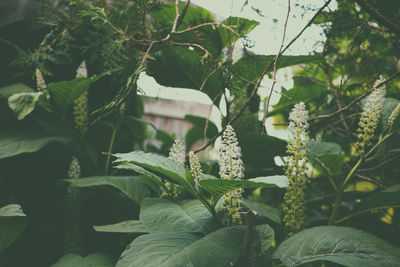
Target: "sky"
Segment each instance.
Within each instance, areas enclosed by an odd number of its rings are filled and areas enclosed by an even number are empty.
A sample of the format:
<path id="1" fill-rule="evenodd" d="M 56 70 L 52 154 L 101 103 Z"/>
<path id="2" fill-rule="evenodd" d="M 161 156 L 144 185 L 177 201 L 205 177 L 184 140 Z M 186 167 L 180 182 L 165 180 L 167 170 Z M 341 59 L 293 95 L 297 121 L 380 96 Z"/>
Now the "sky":
<path id="1" fill-rule="evenodd" d="M 209 10 L 216 15 L 217 20 L 222 20 L 230 16 L 237 16 L 255 20 L 261 23 L 252 31 L 248 34 L 248 38 L 255 45 L 250 49 L 253 53 L 267 55 L 275 55 L 279 50 L 282 40 L 283 29 L 288 8 L 288 1 L 284 0 L 247 0 L 248 4 L 244 6 L 245 0 L 191 0 L 191 2 Z M 139 87 L 144 91 L 145 95 L 162 98 L 197 102 L 205 104 L 213 104 L 207 95 L 195 90 L 178 88 L 166 88 L 156 83 L 154 79 L 143 73 L 138 81 Z M 291 1 L 290 16 L 287 25 L 286 37 L 284 43 L 287 44 L 307 23 L 319 8 L 324 4 L 324 0 L 309 0 L 305 1 L 297 0 Z M 311 53 L 320 52 L 322 48 L 321 44 L 325 39 L 322 28 L 313 24 L 303 34 L 284 55 L 307 55 Z M 293 83 L 292 78 L 292 70 L 288 68 L 277 71 L 277 83 L 274 88 L 279 91 L 281 87 L 288 89 L 292 87 Z M 258 93 L 263 100 L 268 94 L 273 81 L 265 76 Z M 287 132 L 275 129 L 272 125 L 272 118 L 267 119 L 267 130 L 268 134 L 283 138 Z M 214 107 L 212 111 L 210 119 L 220 128 L 220 111 Z M 280 95 L 277 93 L 273 93 L 271 100 L 272 105 L 278 102 Z M 306 12 L 300 7 L 296 5 L 297 3 L 304 4 L 304 1 L 311 11 Z M 335 0 L 328 6 L 332 9 L 335 9 Z M 237 49 L 241 47 L 241 43 L 239 40 L 236 45 Z M 220 109 L 224 114 L 224 107 L 220 105 Z M 260 11 L 258 14 L 255 9 Z"/>

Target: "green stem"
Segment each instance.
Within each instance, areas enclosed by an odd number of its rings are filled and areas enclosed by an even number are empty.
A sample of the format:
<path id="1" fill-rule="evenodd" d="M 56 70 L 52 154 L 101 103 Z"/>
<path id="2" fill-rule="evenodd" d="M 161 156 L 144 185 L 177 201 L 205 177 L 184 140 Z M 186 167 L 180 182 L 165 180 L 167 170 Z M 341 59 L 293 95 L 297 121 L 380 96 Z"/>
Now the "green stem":
<path id="1" fill-rule="evenodd" d="M 388 133 L 390 134 L 386 134 L 383 138 L 380 138 L 380 140 L 365 154 L 365 158 L 369 158 L 367 157 L 373 152 L 385 141 L 390 137 L 391 137 L 392 133 Z"/>
<path id="2" fill-rule="evenodd" d="M 111 137 L 109 146 L 106 160 L 105 167 L 105 175 L 108 175 L 109 171 L 110 160 L 113 146 L 115 141 L 116 134 L 118 130 L 119 126 L 119 122 L 118 120 L 116 127 L 114 127 Z"/>
<path id="3" fill-rule="evenodd" d="M 328 225 L 331 225 L 337 217 L 340 205 L 341 205 L 343 192 L 347 183 L 348 183 L 350 179 L 361 164 L 363 161 L 364 157 L 362 154 L 360 158 L 354 167 L 352 169 L 345 179 L 342 184 L 338 189 L 336 193 L 336 197 L 332 213 L 331 214 Z"/>

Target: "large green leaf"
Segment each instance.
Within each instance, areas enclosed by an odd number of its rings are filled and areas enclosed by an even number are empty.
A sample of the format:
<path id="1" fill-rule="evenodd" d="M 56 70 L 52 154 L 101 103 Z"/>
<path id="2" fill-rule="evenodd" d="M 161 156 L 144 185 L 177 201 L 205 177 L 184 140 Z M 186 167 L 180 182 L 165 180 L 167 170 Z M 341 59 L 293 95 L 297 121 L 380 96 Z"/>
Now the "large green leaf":
<path id="1" fill-rule="evenodd" d="M 250 82 L 256 82 L 263 72 L 265 68 L 269 63 L 275 59 L 275 55 L 249 55 L 242 58 L 237 62 L 233 65 L 232 70 L 235 75 L 233 81 L 235 86 L 239 88 L 247 88 Z M 301 56 L 281 56 L 277 63 L 277 69 L 281 68 L 294 65 L 321 61 L 322 57 L 319 55 L 307 56 L 309 55 L 303 55 Z M 271 72 L 273 69 L 271 67 Z"/>
<path id="2" fill-rule="evenodd" d="M 242 37 L 243 36 L 252 31 L 255 27 L 259 25 L 257 21 L 239 17 L 229 17 L 221 23 L 230 27 L 237 33 Z M 233 43 L 237 40 L 239 39 L 239 37 L 227 28 L 220 26 L 222 27 L 218 27 L 218 29 L 222 43 L 222 47 L 226 47 Z"/>
<path id="3" fill-rule="evenodd" d="M 98 187 L 110 186 L 119 190 L 139 205 L 143 198 L 148 197 L 150 193 L 148 189 L 140 177 L 136 176 L 99 176 L 97 177 L 91 177 L 75 179 L 65 179 L 60 182 L 65 183 L 81 188 L 85 188 Z"/>
<path id="4" fill-rule="evenodd" d="M 299 102 L 304 102 L 308 103 L 312 101 L 322 101 L 322 96 L 324 96 L 327 91 L 325 86 L 322 85 L 315 80 L 310 77 L 302 76 L 294 76 L 293 79 L 294 83 L 293 88 L 287 91 L 284 91 L 284 94 L 288 97 L 281 97 L 278 103 L 274 106 L 274 110 L 268 114 L 271 116 L 283 110 L 287 110 L 291 109 L 293 105 Z"/>
<path id="5" fill-rule="evenodd" d="M 165 184 L 162 182 L 161 178 L 149 171 L 138 165 L 133 164 L 128 162 L 122 162 L 115 166 L 115 168 L 120 169 L 130 170 L 135 172 L 141 175 L 141 177 L 146 184 L 150 186 L 153 190 L 159 194 L 161 194 L 161 188 L 165 188 Z"/>
<path id="6" fill-rule="evenodd" d="M 248 208 L 256 212 L 257 212 L 257 218 L 265 218 L 270 220 L 278 224 L 282 223 L 281 222 L 281 215 L 279 209 L 250 199 L 243 199 L 244 205 Z"/>
<path id="7" fill-rule="evenodd" d="M 248 188 L 252 189 L 263 188 L 283 188 L 288 186 L 289 182 L 287 176 L 283 176 L 275 175 L 277 176 L 260 177 L 244 180 L 240 180 L 220 179 L 207 175 L 205 175 L 203 179 L 200 180 L 200 187 L 212 194 L 216 201 L 223 195 L 235 189 L 240 188 Z"/>
<path id="8" fill-rule="evenodd" d="M 22 83 L 17 83 L 15 84 L 9 85 L 5 87 L 0 88 L 0 99 L 8 99 L 11 95 L 15 94 L 24 93 L 30 93 L 35 92 L 32 88 Z"/>
<path id="9" fill-rule="evenodd" d="M 127 220 L 129 221 L 125 221 L 114 224 L 109 225 L 93 226 L 94 230 L 98 232 L 119 233 L 150 233 L 142 223 L 141 221 L 137 220 Z"/>
<path id="10" fill-rule="evenodd" d="M 66 143 L 71 140 L 65 137 L 57 136 L 51 136 L 47 134 L 42 132 L 37 132 L 33 130 L 30 131 L 26 131 L 4 132 L 0 133 L 0 159 L 10 157 L 24 153 L 30 153 L 35 152 L 47 145 L 54 142 Z"/>
<path id="11" fill-rule="evenodd" d="M 48 90 L 50 91 L 51 95 L 54 100 L 60 107 L 64 113 L 68 107 L 73 104 L 74 100 L 78 98 L 85 92 L 88 90 L 92 82 L 93 82 L 98 78 L 76 78 L 70 81 L 64 81 L 52 83 L 48 84 Z"/>
<path id="12" fill-rule="evenodd" d="M 338 144 L 330 142 L 323 142 L 310 140 L 307 145 L 307 156 L 315 161 L 321 166 L 323 170 L 328 172 L 331 175 L 336 175 L 340 173 L 342 166 L 344 162 L 345 155 Z"/>
<path id="13" fill-rule="evenodd" d="M 140 214 L 139 216 L 141 221 L 145 227 L 150 233 L 165 232 L 189 232 L 210 233 L 215 227 L 215 220 L 211 213 L 207 210 L 201 202 L 197 200 L 185 200 L 177 203 L 170 200 L 158 198 L 147 198 L 142 201 L 141 206 Z"/>
<path id="14" fill-rule="evenodd" d="M 265 169 L 263 170 L 268 171 L 275 166 L 274 159 L 275 156 L 281 156 L 285 155 L 286 151 L 286 141 L 272 136 L 264 135 L 254 132 L 246 133 L 239 136 L 239 141 L 241 145 L 243 156 L 243 161 L 247 166 L 251 166 L 258 169 Z"/>
<path id="15" fill-rule="evenodd" d="M 27 221 L 26 216 L 23 212 L 20 206 L 16 204 L 10 204 L 1 208 L 0 209 L 0 254 L 16 240 L 20 235 L 27 225 Z"/>
<path id="16" fill-rule="evenodd" d="M 152 153 L 146 153 L 142 151 L 135 151 L 128 153 L 121 153 L 113 154 L 117 159 L 113 162 L 118 163 L 125 163 L 123 162 L 133 163 L 152 171 L 165 175 L 177 183 L 181 185 L 186 188 L 188 185 L 185 179 L 184 180 L 185 172 L 184 167 L 173 161 L 164 156 Z"/>
<path id="17" fill-rule="evenodd" d="M 260 255 L 266 255 L 269 249 L 273 244 L 275 237 L 275 233 L 273 229 L 268 225 L 266 224 L 262 224 L 264 225 L 258 225 L 255 227 L 257 232 L 259 243 L 260 241 Z"/>
<path id="18" fill-rule="evenodd" d="M 350 227 L 328 226 L 320 226 L 305 230 L 289 238 L 280 244 L 273 257 L 278 258 L 287 266 L 298 266 L 306 263 L 318 261 L 328 261 L 350 267 L 369 266 L 373 267 L 376 266 L 399 266 L 400 260 L 400 249 L 373 235 Z"/>
<path id="19" fill-rule="evenodd" d="M 16 116 L 17 116 L 18 120 L 22 120 L 34 110 L 37 102 L 39 101 L 39 98 L 44 94 L 41 92 L 29 92 L 27 93 L 19 93 L 11 95 L 8 99 L 8 102 L 9 106 L 13 111 Z"/>
<path id="20" fill-rule="evenodd" d="M 375 192 L 366 198 L 356 205 L 354 209 L 352 214 L 343 218 L 337 221 L 340 222 L 351 218 L 355 216 L 379 209 L 396 208 L 400 207 L 400 184 L 398 184 L 379 192 Z"/>
<path id="21" fill-rule="evenodd" d="M 194 266 L 198 267 L 221 266 L 230 266 L 234 265 L 241 253 L 245 229 L 243 226 L 235 226 L 220 229 L 202 238 L 192 234 L 186 233 L 159 233 L 140 236 L 133 241 L 123 253 L 116 266 L 119 267 L 130 267 L 139 266 L 143 267 L 158 266 L 172 267 L 181 266 Z"/>
<path id="22" fill-rule="evenodd" d="M 55 263 L 50 266 L 53 267 L 110 267 L 114 266 L 114 263 L 111 257 L 102 253 L 94 253 L 84 257 L 74 253 L 69 253 L 67 254 L 66 254 Z"/>
<path id="23" fill-rule="evenodd" d="M 208 138 L 212 138 L 216 135 L 218 134 L 218 130 L 215 124 L 210 121 L 208 119 L 192 115 L 185 115 L 185 119 L 192 123 L 193 127 L 187 132 L 185 138 L 185 142 L 187 150 L 189 150 L 195 142 L 199 141 L 204 139 L 204 130 L 207 124 L 207 129 L 205 137 Z M 208 124 L 207 123 L 208 120 Z"/>
<path id="24" fill-rule="evenodd" d="M 218 71 L 215 72 L 215 66 L 208 60 L 202 60 L 204 56 L 204 52 L 200 49 L 183 46 L 173 46 L 167 48 L 155 56 L 155 61 L 150 61 L 147 65 L 146 73 L 154 78 L 159 84 L 170 87 L 186 88 L 198 90 L 202 88 L 202 92 L 206 93 L 213 100 L 222 89 L 222 83 Z"/>

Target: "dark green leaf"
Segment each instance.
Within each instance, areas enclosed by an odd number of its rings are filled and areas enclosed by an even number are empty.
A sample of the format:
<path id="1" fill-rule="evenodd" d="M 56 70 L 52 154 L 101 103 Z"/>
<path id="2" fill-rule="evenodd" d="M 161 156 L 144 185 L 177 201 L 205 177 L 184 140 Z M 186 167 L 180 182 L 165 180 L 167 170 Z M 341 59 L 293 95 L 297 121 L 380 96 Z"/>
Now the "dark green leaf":
<path id="1" fill-rule="evenodd" d="M 35 108 L 36 104 L 43 93 L 41 92 L 30 92 L 28 93 L 19 93 L 11 95 L 8 99 L 8 103 L 9 107 L 13 110 L 14 114 L 17 116 L 18 120 L 22 120 L 23 119 L 32 112 Z"/>
<path id="2" fill-rule="evenodd" d="M 373 267 L 376 266 L 398 266 L 400 259 L 400 249 L 383 240 L 363 231 L 348 227 L 330 226 L 320 226 L 305 230 L 289 238 L 280 244 L 278 248 L 274 254 L 274 258 L 278 258 L 287 266 L 299 266 L 306 263 L 318 261 L 328 261 L 350 267 L 369 266 Z"/>
<path id="3" fill-rule="evenodd" d="M 81 188 L 85 188 L 106 186 L 110 186 L 119 190 L 139 205 L 142 199 L 149 196 L 149 191 L 148 189 L 140 177 L 136 176 L 99 176 L 97 177 L 93 177 L 74 179 L 65 179 L 60 182 L 66 183 Z"/>
<path id="4" fill-rule="evenodd" d="M 114 266 L 114 264 L 113 260 L 109 256 L 102 253 L 94 253 L 84 257 L 74 253 L 70 253 L 66 254 L 60 259 L 55 263 L 50 266 L 53 267 L 106 267 L 110 267 Z"/>
<path id="5" fill-rule="evenodd" d="M 32 88 L 22 83 L 17 83 L 4 87 L 0 88 L 0 99 L 8 99 L 11 95 L 15 94 L 24 93 L 30 93 L 35 92 Z"/>
<path id="6" fill-rule="evenodd" d="M 229 17 L 222 22 L 222 24 L 226 25 L 232 28 L 232 30 L 239 34 L 242 37 L 253 30 L 253 29 L 260 24 L 257 21 L 239 17 Z M 222 43 L 222 47 L 226 47 L 233 43 L 240 38 L 230 30 L 222 26 L 219 26 L 218 29 Z"/>
<path id="7" fill-rule="evenodd" d="M 275 237 L 275 235 L 274 231 L 269 225 L 265 224 L 261 225 L 259 225 L 255 227 L 258 235 L 258 239 L 260 243 L 260 254 L 261 256 L 266 255 L 268 250 L 272 245 L 274 241 Z"/>
<path id="8" fill-rule="evenodd" d="M 50 136 L 47 134 L 33 131 L 26 131 L 6 132 L 0 133 L 0 159 L 10 157 L 24 153 L 30 153 L 35 152 L 47 145 L 54 142 L 66 143 L 71 140 L 64 137 L 56 136 Z"/>
<path id="9" fill-rule="evenodd" d="M 93 82 L 98 78 L 76 78 L 70 81 L 64 81 L 52 83 L 48 84 L 48 90 L 50 91 L 51 95 L 55 102 L 59 105 L 64 113 L 68 107 L 73 104 L 74 101 L 78 98 L 85 92 L 88 90 L 92 82 Z"/>
<path id="10" fill-rule="evenodd" d="M 237 62 L 233 65 L 232 70 L 234 74 L 234 84 L 239 88 L 248 88 L 249 82 L 256 82 L 266 67 L 269 63 L 274 61 L 276 55 L 249 55 L 242 58 Z M 277 69 L 289 66 L 300 64 L 321 61 L 322 57 L 320 55 L 308 56 L 281 56 L 278 61 L 277 65 Z M 272 72 L 273 68 L 270 69 Z"/>
<path id="11" fill-rule="evenodd" d="M 185 115 L 185 119 L 189 121 L 193 124 L 193 126 L 186 134 L 185 138 L 185 142 L 187 150 L 191 148 L 193 144 L 200 140 L 204 140 L 204 130 L 207 124 L 207 130 L 205 134 L 205 137 L 210 139 L 211 138 L 218 134 L 218 130 L 215 124 L 205 118 L 200 117 L 192 115 Z M 207 123 L 208 120 L 208 125 Z"/>
<path id="12" fill-rule="evenodd" d="M 354 209 L 352 214 L 341 219 L 338 222 L 349 219 L 353 217 L 364 213 L 381 209 L 400 207 L 400 183 L 385 190 L 378 192 L 372 194 L 366 198 L 356 205 Z"/>
<path id="13" fill-rule="evenodd" d="M 27 225 L 27 221 L 26 216 L 23 212 L 20 206 L 16 204 L 10 204 L 1 208 L 0 209 L 0 254 L 16 240 L 20 235 Z"/>
<path id="14" fill-rule="evenodd" d="M 94 230 L 98 232 L 119 233 L 147 233 L 149 232 L 143 224 L 138 220 L 127 220 L 129 221 L 125 221 L 114 224 L 109 225 L 93 226 Z"/>
<path id="15" fill-rule="evenodd" d="M 249 199 L 243 199 L 244 205 L 248 208 L 254 210 L 259 218 L 265 218 L 270 220 L 279 224 L 281 223 L 281 216 L 280 212 L 277 208 Z"/>
<path id="16" fill-rule="evenodd" d="M 150 233 L 167 232 L 192 232 L 209 233 L 215 226 L 215 220 L 211 213 L 207 210 L 201 202 L 197 200 L 185 200 L 177 203 L 170 200 L 158 198 L 145 198 L 141 204 L 140 219 L 144 226 Z"/>
<path id="17" fill-rule="evenodd" d="M 338 144 L 329 142 L 322 142 L 310 140 L 307 145 L 307 156 L 315 161 L 321 166 L 324 171 L 328 171 L 330 175 L 336 175 L 340 173 L 342 166 L 344 162 L 345 155 Z"/>
<path id="18" fill-rule="evenodd" d="M 116 267 L 129 267 L 140 266 L 144 267 L 157 266 L 173 267 L 180 266 L 194 266 L 198 267 L 221 266 L 232 266 L 237 260 L 241 253 L 244 234 L 245 230 L 243 226 L 235 226 L 220 229 L 202 238 L 192 234 L 186 233 L 159 233 L 140 236 L 133 241 L 123 253 Z"/>
<path id="19" fill-rule="evenodd" d="M 189 186 L 184 178 L 185 172 L 184 168 L 177 163 L 171 160 L 164 156 L 152 153 L 146 153 L 142 151 L 134 151 L 129 153 L 124 153 L 112 154 L 117 158 L 114 162 L 118 163 L 122 163 L 126 162 L 133 163 L 152 171 L 165 175 L 177 183 L 181 185 L 186 188 Z"/>
<path id="20" fill-rule="evenodd" d="M 205 175 L 203 179 L 200 180 L 200 187 L 212 194 L 216 201 L 223 195 L 235 189 L 240 188 L 249 188 L 253 189 L 262 188 L 283 188 L 288 186 L 288 180 L 286 176 L 278 176 L 260 177 L 244 180 L 238 180 L 220 179 L 207 175 Z"/>

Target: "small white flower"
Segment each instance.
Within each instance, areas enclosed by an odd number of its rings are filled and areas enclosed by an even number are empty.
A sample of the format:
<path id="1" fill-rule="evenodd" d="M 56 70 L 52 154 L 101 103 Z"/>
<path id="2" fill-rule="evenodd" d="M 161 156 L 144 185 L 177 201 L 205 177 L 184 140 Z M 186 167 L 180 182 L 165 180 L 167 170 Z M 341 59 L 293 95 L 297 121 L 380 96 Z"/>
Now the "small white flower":
<path id="1" fill-rule="evenodd" d="M 170 150 L 169 155 L 169 159 L 173 160 L 174 161 L 180 165 L 183 166 L 185 165 L 185 149 L 183 144 L 180 139 L 176 139 L 173 145 Z"/>
<path id="2" fill-rule="evenodd" d="M 385 98 L 386 93 L 385 86 L 383 86 L 376 88 L 377 85 L 383 81 L 383 77 L 379 77 L 381 78 L 375 83 L 375 88 L 370 94 L 366 100 L 363 109 L 359 123 L 359 127 L 358 131 L 359 133 L 358 137 L 359 141 L 356 144 L 356 146 L 360 152 L 360 153 L 364 153 L 365 147 L 369 144 L 371 140 L 374 136 L 374 132 L 377 127 L 383 106 Z"/>
<path id="3" fill-rule="evenodd" d="M 36 68 L 35 75 L 36 73 L 36 80 L 38 92 L 39 91 L 43 89 L 47 88 L 46 82 L 45 81 L 39 68 Z"/>
<path id="4" fill-rule="evenodd" d="M 391 128 L 392 127 L 394 123 L 400 112 L 400 102 L 393 110 L 390 115 L 388 119 L 388 124 Z"/>
<path id="5" fill-rule="evenodd" d="M 219 174 L 222 179 L 243 179 L 244 175 L 244 171 L 243 162 L 241 158 L 242 156 L 240 147 L 233 128 L 231 125 L 228 125 L 223 133 L 222 141 L 220 149 L 219 162 L 219 167 L 220 169 Z"/>
<path id="6" fill-rule="evenodd" d="M 80 166 L 79 161 L 74 155 L 70 164 L 70 166 L 68 172 L 68 177 L 71 178 L 79 178 L 81 174 Z"/>
<path id="7" fill-rule="evenodd" d="M 309 115 L 304 102 L 301 102 L 297 104 L 296 103 L 289 115 L 289 121 L 290 119 L 288 130 L 294 135 L 289 137 L 287 148 L 287 152 L 290 154 L 293 154 L 301 148 L 306 146 L 307 142 L 309 139 L 307 132 L 309 125 L 308 121 Z"/>
<path id="8" fill-rule="evenodd" d="M 76 77 L 78 78 L 82 77 L 86 78 L 87 76 L 87 69 L 85 60 L 84 60 L 77 69 L 76 73 Z"/>
<path id="9" fill-rule="evenodd" d="M 199 182 L 203 174 L 202 172 L 200 163 L 196 155 L 191 151 L 189 154 L 189 163 L 192 175 L 197 186 L 199 186 Z"/>

